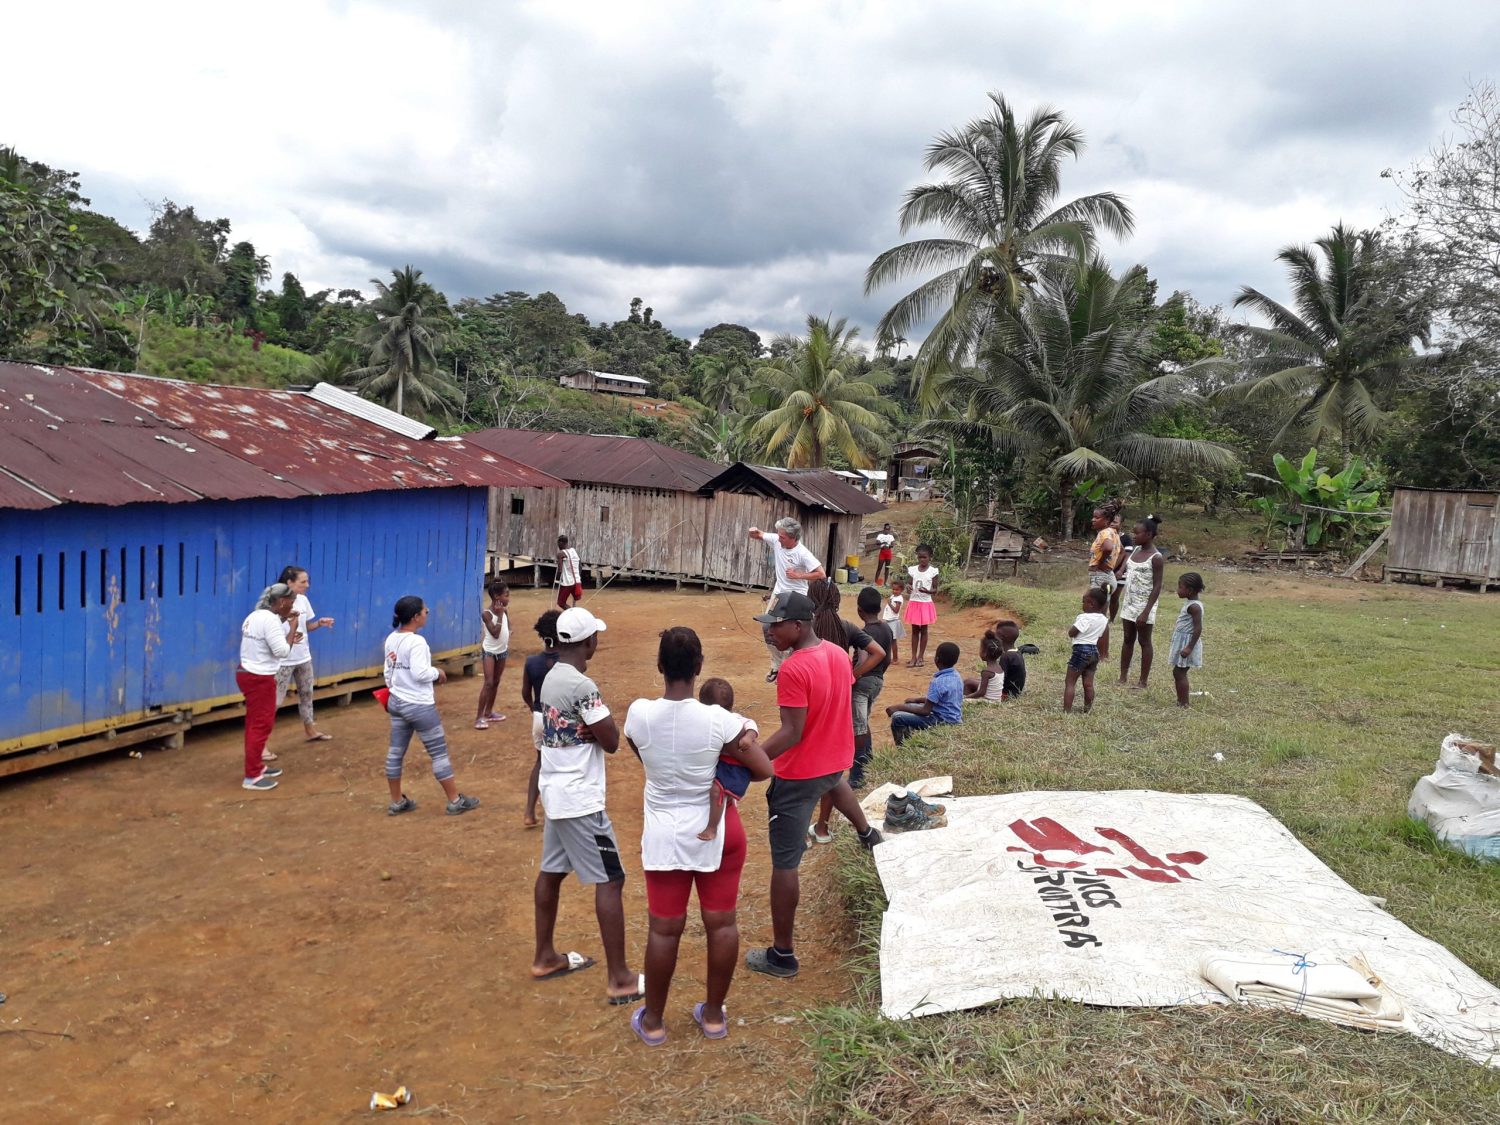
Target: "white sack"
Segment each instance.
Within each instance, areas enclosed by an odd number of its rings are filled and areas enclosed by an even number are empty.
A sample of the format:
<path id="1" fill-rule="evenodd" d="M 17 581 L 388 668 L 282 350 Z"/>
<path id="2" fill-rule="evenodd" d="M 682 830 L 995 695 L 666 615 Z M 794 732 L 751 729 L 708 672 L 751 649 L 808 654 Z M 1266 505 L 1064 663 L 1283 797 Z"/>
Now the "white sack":
<path id="1" fill-rule="evenodd" d="M 882 1013 L 894 1019 L 972 1008 L 1010 997 L 1054 997 L 1112 1006 L 1227 1003 L 1227 995 L 1199 974 L 1206 956 L 1252 964 L 1293 963 L 1299 959 L 1354 966 L 1400 1009 L 1378 1005 L 1374 1023 L 1398 1026 L 1443 1048 L 1492 1065 L 1500 1065 L 1500 992 L 1437 944 L 1416 934 L 1339 878 L 1253 801 L 1232 795 L 1119 792 L 1038 792 L 947 800 L 949 828 L 890 836 L 874 852 L 889 903 L 881 935 Z M 1243 999 L 1273 1000 L 1269 993 L 1244 992 Z"/>
<path id="2" fill-rule="evenodd" d="M 1463 740 L 1459 734 L 1450 734 L 1443 740 L 1438 761 L 1433 773 L 1420 779 L 1415 785 L 1408 806 L 1408 815 L 1431 825 L 1442 840 L 1470 854 L 1500 858 L 1500 778 L 1479 771 L 1480 758 L 1459 748 L 1454 744 Z"/>

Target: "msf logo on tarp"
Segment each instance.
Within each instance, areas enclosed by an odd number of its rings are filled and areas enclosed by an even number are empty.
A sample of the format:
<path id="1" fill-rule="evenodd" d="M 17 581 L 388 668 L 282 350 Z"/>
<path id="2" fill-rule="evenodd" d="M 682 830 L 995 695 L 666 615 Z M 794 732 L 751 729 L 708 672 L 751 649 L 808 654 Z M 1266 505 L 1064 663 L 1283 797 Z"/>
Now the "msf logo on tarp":
<path id="1" fill-rule="evenodd" d="M 1050 817 L 1038 817 L 1030 821 L 1022 819 L 1011 822 L 1009 827 L 1025 847 L 1009 846 L 1006 851 L 1030 855 L 1032 862 L 1039 867 L 1073 871 L 1090 868 L 1090 874 L 1101 877 L 1123 879 L 1132 877 L 1155 883 L 1174 884 L 1196 878 L 1186 867 L 1203 864 L 1208 857 L 1200 851 L 1167 852 L 1164 857 L 1153 854 L 1123 832 L 1113 828 L 1096 827 L 1092 830 L 1109 844 L 1090 843 Z"/>

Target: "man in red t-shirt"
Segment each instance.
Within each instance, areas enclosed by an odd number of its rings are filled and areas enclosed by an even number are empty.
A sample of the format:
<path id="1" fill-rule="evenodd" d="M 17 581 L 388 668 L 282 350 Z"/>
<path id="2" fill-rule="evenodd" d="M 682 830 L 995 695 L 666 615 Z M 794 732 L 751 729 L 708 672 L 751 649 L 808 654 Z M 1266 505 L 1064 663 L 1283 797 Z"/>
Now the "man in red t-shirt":
<path id="1" fill-rule="evenodd" d="M 852 668 L 846 649 L 819 639 L 813 630 L 814 603 L 803 593 L 778 594 L 765 614 L 754 619 L 766 626 L 770 640 L 786 655 L 776 680 L 781 727 L 760 745 L 772 762 L 774 775 L 767 791 L 772 872 L 770 895 L 773 932 L 773 946 L 748 952 L 745 963 L 752 970 L 779 977 L 794 977 L 799 969 L 792 938 L 800 891 L 798 868 L 807 843 L 807 832 L 820 797 L 834 788 L 853 761 L 854 747 L 851 711 Z M 869 848 L 880 842 L 880 832 L 867 825 L 858 838 Z"/>

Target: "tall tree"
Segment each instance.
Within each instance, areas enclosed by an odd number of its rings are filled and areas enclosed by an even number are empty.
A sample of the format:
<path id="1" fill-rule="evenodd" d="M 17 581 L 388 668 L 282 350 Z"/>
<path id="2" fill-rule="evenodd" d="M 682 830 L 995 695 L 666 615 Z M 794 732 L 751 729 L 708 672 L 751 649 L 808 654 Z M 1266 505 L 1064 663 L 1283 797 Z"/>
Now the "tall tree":
<path id="1" fill-rule="evenodd" d="M 445 410 L 462 396 L 460 389 L 440 370 L 436 354 L 443 328 L 442 314 L 443 298 L 428 284 L 421 281 L 422 271 L 409 265 L 399 271 L 393 270 L 391 284 L 372 278 L 379 294 L 371 305 L 378 319 L 359 333 L 359 342 L 368 349 L 367 365 L 349 374 L 358 380 L 359 391 L 391 402 L 398 413 L 407 413 L 407 396 L 423 411 Z"/>
<path id="2" fill-rule="evenodd" d="M 179 207 L 169 199 L 153 207 L 153 217 L 145 244 L 145 282 L 184 293 L 216 294 L 222 284 L 230 226 L 229 219 L 199 219 L 193 206 Z"/>
<path id="3" fill-rule="evenodd" d="M 917 432 L 988 444 L 1030 457 L 1049 477 L 1058 503 L 1062 536 L 1073 534 L 1074 485 L 1083 480 L 1149 475 L 1188 466 L 1229 467 L 1236 462 L 1232 451 L 1214 442 L 1154 435 L 1146 427 L 1180 402 L 1196 400 L 1190 390 L 1206 366 L 1223 360 L 1203 359 L 1167 374 L 1151 375 L 1157 357 L 1154 316 L 1142 314 L 1150 281 L 1139 265 L 1116 280 L 1102 260 L 1054 263 L 1042 268 L 1017 310 L 999 310 L 975 368 L 952 372 L 942 380 L 941 394 L 963 412 L 961 417 L 925 422 Z"/>
<path id="4" fill-rule="evenodd" d="M 1276 257 L 1285 264 L 1294 296 L 1295 312 L 1252 287 L 1243 287 L 1233 304 L 1258 312 L 1271 326 L 1249 326 L 1242 331 L 1261 351 L 1245 362 L 1248 379 L 1220 393 L 1286 405 L 1276 442 L 1294 435 L 1319 443 L 1336 436 L 1347 460 L 1352 444 L 1372 439 L 1385 419 L 1377 398 L 1419 362 L 1412 342 L 1427 343 L 1429 318 L 1426 302 L 1412 287 L 1410 271 L 1399 258 L 1384 253 L 1378 233 L 1337 225 L 1313 247 L 1285 246 Z"/>
<path id="5" fill-rule="evenodd" d="M 901 233 L 934 224 L 943 235 L 905 242 L 880 254 L 869 266 L 865 280 L 866 295 L 899 278 L 941 270 L 900 299 L 882 317 L 875 331 L 879 340 L 894 343 L 936 315 L 938 319 L 917 352 L 914 378 L 924 387 L 932 373 L 952 370 L 974 355 L 986 329 L 998 312 L 1015 311 L 1036 279 L 1038 265 L 1064 254 L 1084 258 L 1093 248 L 1097 228 L 1124 238 L 1134 226 L 1130 209 L 1115 192 L 1095 193 L 1057 206 L 1063 159 L 1078 156 L 1084 147 L 1083 133 L 1057 110 L 1042 106 L 1022 123 L 1002 94 L 990 93 L 991 111 L 955 132 L 941 133 L 927 149 L 925 167 L 947 178 L 908 190 L 900 214 Z"/>
<path id="6" fill-rule="evenodd" d="M 842 318 L 833 322 L 809 315 L 807 338 L 783 338 L 781 354 L 757 367 L 764 394 L 771 405 L 751 423 L 750 438 L 763 442 L 770 454 L 784 456 L 788 468 L 823 468 L 831 451 L 838 450 L 854 467 L 868 467 L 885 444 L 882 434 L 881 389 L 890 377 L 882 372 L 862 372 L 862 357 L 852 348 L 859 331 Z"/>
<path id="7" fill-rule="evenodd" d="M 260 284 L 270 278 L 269 259 L 257 253 L 253 244 L 247 240 L 235 244 L 224 263 L 222 271 L 223 280 L 219 289 L 220 304 L 225 316 L 231 319 L 245 318 L 251 327 L 257 326 L 256 303 Z"/>

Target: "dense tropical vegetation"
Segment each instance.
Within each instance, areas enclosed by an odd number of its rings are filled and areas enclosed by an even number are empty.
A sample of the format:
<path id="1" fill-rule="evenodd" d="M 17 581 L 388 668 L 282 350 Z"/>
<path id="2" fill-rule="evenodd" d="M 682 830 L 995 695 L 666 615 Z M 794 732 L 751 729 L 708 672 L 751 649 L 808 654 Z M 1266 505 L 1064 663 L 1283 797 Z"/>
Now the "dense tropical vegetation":
<path id="1" fill-rule="evenodd" d="M 962 513 L 992 502 L 1036 526 L 1076 532 L 1092 492 L 1153 494 L 1191 503 L 1281 509 L 1268 526 L 1287 529 L 1288 472 L 1316 445 L 1310 491 L 1356 477 L 1367 495 L 1398 484 L 1500 487 L 1500 199 L 1500 97 L 1481 83 L 1453 115 L 1454 131 L 1413 168 L 1391 172 L 1408 206 L 1376 231 L 1335 222 L 1321 239 L 1280 249 L 1290 300 L 1245 286 L 1231 316 L 1184 293 L 1161 294 L 1146 267 L 1112 268 L 1099 254 L 1100 235 L 1126 239 L 1135 222 L 1127 201 L 1109 190 L 1070 198 L 1062 175 L 1086 150 L 1082 129 L 1052 107 L 1021 113 L 998 93 L 976 120 L 937 134 L 924 156 L 934 181 L 911 188 L 897 210 L 904 241 L 874 258 L 863 279 L 868 293 L 914 278 L 876 325 L 869 349 L 845 319 L 810 316 L 805 334 L 766 341 L 748 326 L 727 323 L 675 332 L 638 296 L 615 322 L 591 322 L 554 293 L 507 290 L 450 300 L 409 263 L 361 288 L 308 290 L 292 272 L 281 272 L 225 219 L 198 214 L 193 205 L 163 199 L 142 233 L 92 209 L 77 177 L 0 147 L 0 357 L 128 369 L 177 378 L 273 386 L 333 381 L 450 430 L 496 425 L 647 435 L 711 457 L 845 468 L 881 465 L 892 444 L 919 434 L 945 449 L 938 472 Z M 645 378 L 649 397 L 635 403 L 561 387 L 558 377 L 589 368 Z M 1363 517 L 1336 525 L 1321 541 L 1347 539 L 1377 522 Z"/>

